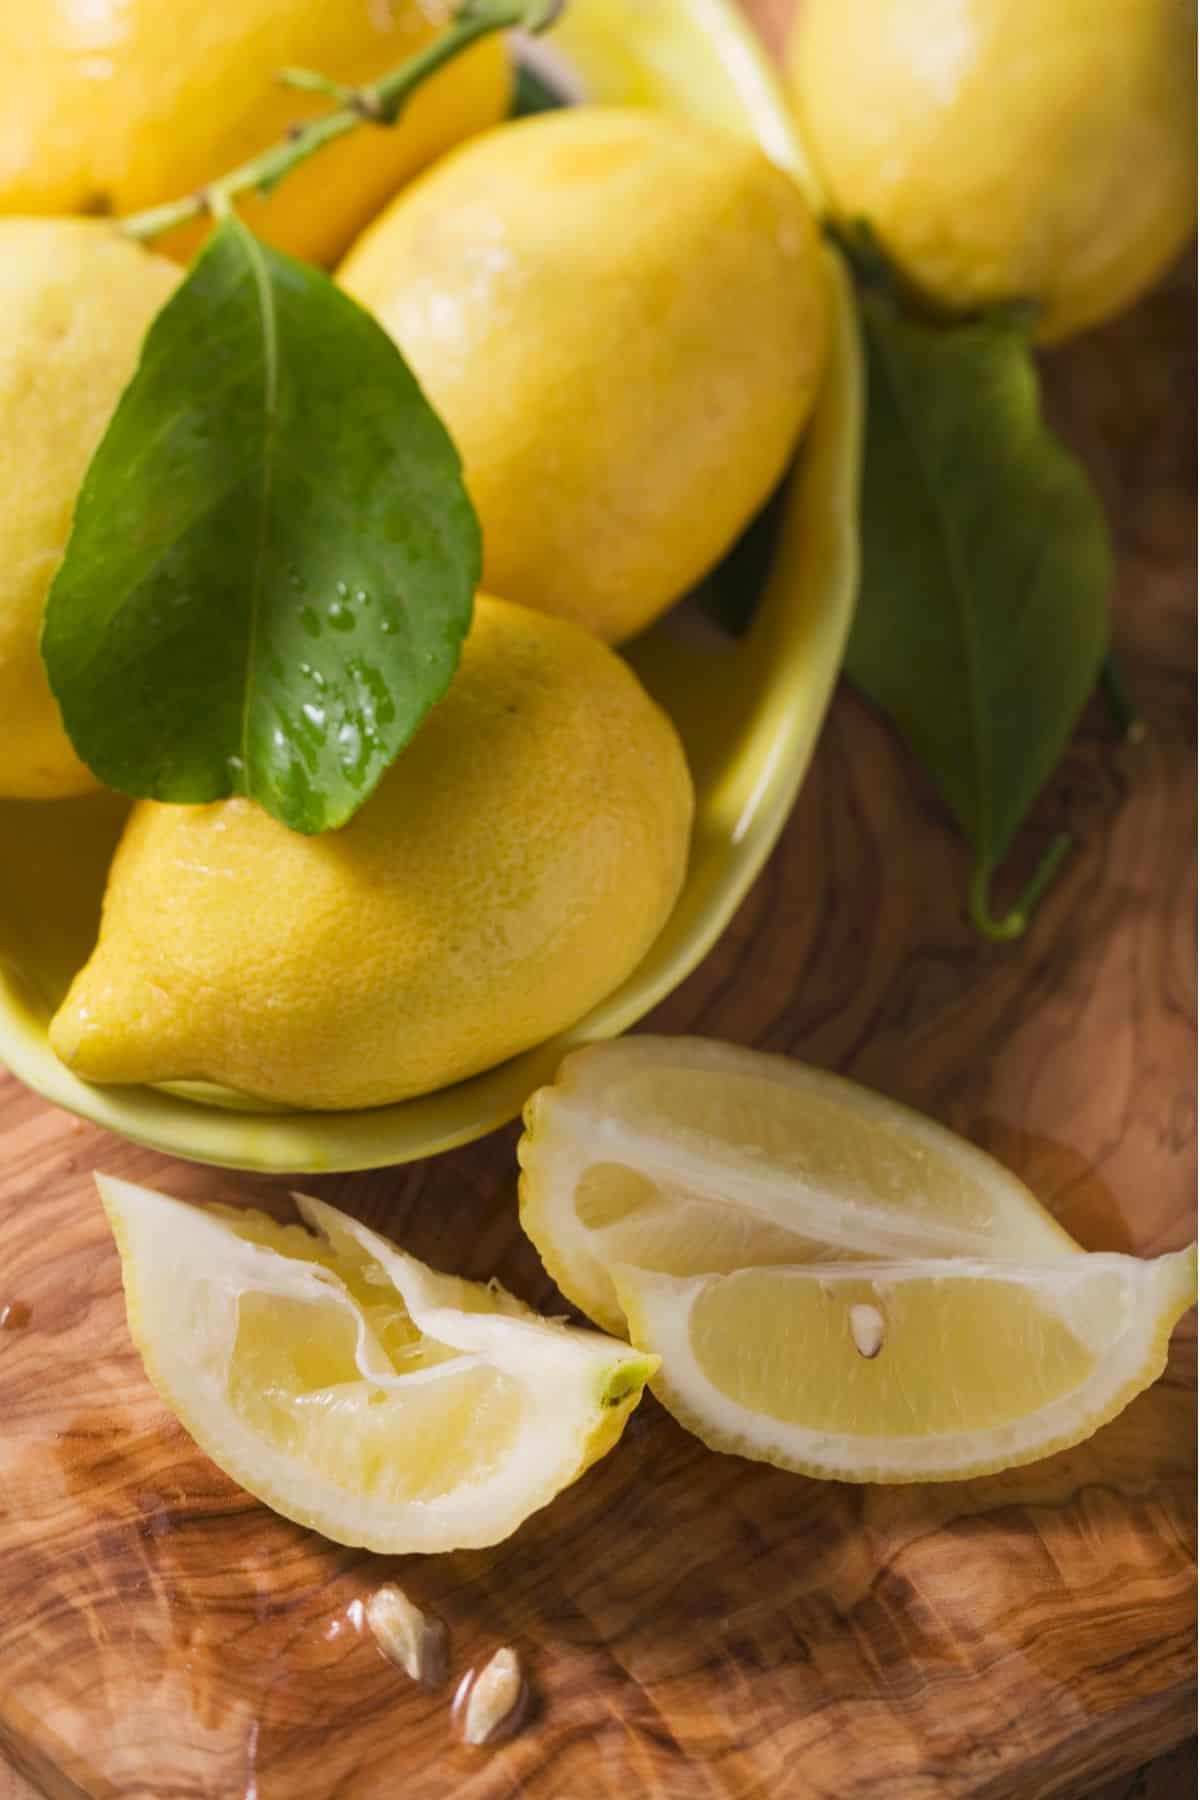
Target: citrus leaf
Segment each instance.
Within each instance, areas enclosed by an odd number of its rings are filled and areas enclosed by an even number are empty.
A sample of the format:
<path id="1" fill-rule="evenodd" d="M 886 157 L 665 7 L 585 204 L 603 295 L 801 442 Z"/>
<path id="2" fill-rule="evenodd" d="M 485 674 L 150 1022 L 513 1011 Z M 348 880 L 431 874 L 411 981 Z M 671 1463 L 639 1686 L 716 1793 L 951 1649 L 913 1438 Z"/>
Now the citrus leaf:
<path id="1" fill-rule="evenodd" d="M 515 118 L 530 116 L 541 112 L 557 110 L 567 105 L 568 101 L 555 87 L 550 84 L 539 70 L 526 61 L 518 60 L 515 66 L 511 115 Z"/>
<path id="2" fill-rule="evenodd" d="M 863 577 L 845 666 L 852 681 L 891 718 L 931 778 L 974 852 L 971 917 L 990 936 L 1017 936 L 1049 869 L 1044 868 L 1026 906 L 997 922 L 988 911 L 988 885 L 1034 799 L 1060 758 L 1101 667 L 1107 643 L 1111 556 L 1103 514 L 1085 473 L 1042 419 L 1026 315 L 1014 310 L 948 328 L 905 319 L 888 294 L 866 290 L 861 302 L 868 371 L 868 401 L 861 515 Z M 1057 867 L 1062 841 L 1050 853 Z"/>
<path id="3" fill-rule="evenodd" d="M 691 598 L 704 614 L 727 635 L 738 638 L 747 632 L 754 618 L 765 587 L 776 549 L 790 483 L 790 470 L 771 496 L 720 561 L 693 592 Z"/>
<path id="4" fill-rule="evenodd" d="M 284 823 L 306 833 L 337 827 L 362 803 L 451 680 L 470 619 L 480 557 L 479 533 L 453 445 L 389 336 L 320 272 L 260 243 L 236 217 L 225 218 L 149 331 L 140 363 L 85 476 L 65 557 L 49 595 L 41 649 L 75 750 L 102 781 L 129 795 L 183 803 L 247 794 Z"/>

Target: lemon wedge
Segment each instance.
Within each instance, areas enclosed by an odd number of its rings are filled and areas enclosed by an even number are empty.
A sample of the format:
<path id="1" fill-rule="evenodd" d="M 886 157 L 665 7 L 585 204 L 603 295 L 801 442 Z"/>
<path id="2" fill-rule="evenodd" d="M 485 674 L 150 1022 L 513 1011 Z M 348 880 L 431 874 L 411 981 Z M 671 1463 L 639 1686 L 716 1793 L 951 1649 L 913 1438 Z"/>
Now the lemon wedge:
<path id="1" fill-rule="evenodd" d="M 1171 1327 L 1196 1298 L 1195 1247 L 1149 1261 L 1113 1254 L 1082 1255 L 1039 1266 L 956 1259 L 758 1269 L 687 1279 L 641 1271 L 617 1272 L 617 1287 L 636 1345 L 663 1360 L 653 1389 L 679 1421 L 712 1448 L 744 1455 L 813 1477 L 890 1483 L 960 1479 L 1032 1462 L 1087 1438 L 1163 1372 Z"/>
<path id="2" fill-rule="evenodd" d="M 625 1326 L 610 1272 L 615 1264 L 678 1276 L 723 1273 L 746 1267 L 834 1260 L 965 1256 L 1036 1263 L 1080 1254 L 1079 1248 L 1012 1173 L 944 1128 L 851 1082 L 779 1057 L 706 1040 L 644 1036 L 590 1047 L 566 1058 L 553 1085 L 537 1092 L 527 1105 L 519 1155 L 522 1223 L 559 1288 L 598 1324 L 618 1333 Z"/>
<path id="3" fill-rule="evenodd" d="M 220 1207 L 198 1208 L 99 1174 L 97 1185 L 120 1252 L 130 1332 L 161 1398 L 216 1464 L 274 1510 L 341 1543 L 388 1553 L 429 1552 L 490 1545 L 503 1539 L 615 1444 L 656 1363 L 601 1334 L 546 1322 L 502 1289 L 437 1274 L 364 1226 L 315 1199 L 296 1197 L 305 1226 L 281 1224 L 259 1212 Z"/>

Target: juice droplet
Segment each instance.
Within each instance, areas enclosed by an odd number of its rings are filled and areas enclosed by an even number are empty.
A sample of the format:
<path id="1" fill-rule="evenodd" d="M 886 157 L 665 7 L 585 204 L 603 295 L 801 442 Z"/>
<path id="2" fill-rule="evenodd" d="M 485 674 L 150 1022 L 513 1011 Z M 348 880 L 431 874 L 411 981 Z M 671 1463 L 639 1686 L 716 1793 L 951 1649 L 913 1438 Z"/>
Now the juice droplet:
<path id="1" fill-rule="evenodd" d="M 0 1303 L 0 1330 L 15 1331 L 23 1328 L 29 1324 L 31 1317 L 31 1308 L 19 1299 Z"/>

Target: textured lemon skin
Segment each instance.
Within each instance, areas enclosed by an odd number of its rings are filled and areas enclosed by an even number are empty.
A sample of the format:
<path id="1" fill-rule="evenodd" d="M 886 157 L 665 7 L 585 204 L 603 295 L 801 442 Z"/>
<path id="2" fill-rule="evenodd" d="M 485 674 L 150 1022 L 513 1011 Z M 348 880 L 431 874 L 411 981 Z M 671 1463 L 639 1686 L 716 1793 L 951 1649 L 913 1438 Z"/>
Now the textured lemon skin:
<path id="1" fill-rule="evenodd" d="M 789 45 L 790 73 L 807 141 L 834 212 L 845 222 L 865 220 L 907 275 L 934 300 L 957 311 L 1023 297 L 1040 303 L 1039 337 L 1060 340 L 1119 311 L 1150 283 L 1190 236 L 1195 217 L 1195 7 L 1189 0 L 847 0 L 804 0 Z"/>
<path id="2" fill-rule="evenodd" d="M 505 125 L 462 147 L 402 194 L 358 242 L 339 271 L 339 280 L 395 337 L 458 444 L 484 535 L 484 585 L 528 606 L 567 616 L 616 643 L 637 632 L 706 572 L 765 499 L 786 465 L 815 397 L 828 331 L 815 225 L 799 189 L 752 144 L 668 114 L 590 106 Z"/>
<path id="3" fill-rule="evenodd" d="M 246 800 L 191 807 L 138 804 L 113 860 L 98 946 L 50 1026 L 54 1050 L 84 1078 L 119 1082 L 206 1078 L 278 1102 L 321 1108 L 365 1107 L 424 1093 L 493 1065 L 575 1021 L 620 982 L 647 950 L 671 910 L 684 876 L 692 802 L 690 779 L 675 731 L 619 657 L 575 626 L 481 596 L 460 668 L 448 692 L 371 798 L 342 831 L 313 838 L 293 833 Z"/>
<path id="4" fill-rule="evenodd" d="M 0 520 L 0 796 L 49 799 L 85 791 L 97 784 L 73 752 L 40 660 L 39 642 L 46 597 L 67 542 L 75 500 L 89 460 L 136 365 L 145 330 L 180 278 L 176 264 L 119 237 L 109 226 L 95 221 L 0 219 L 0 419 L 0 491 L 4 496 Z"/>
<path id="5" fill-rule="evenodd" d="M 182 10 L 173 0 L 62 0 L 5 0 L 0 9 L 0 213 L 130 212 L 188 194 L 281 137 L 292 122 L 328 109 L 329 100 L 284 88 L 276 78 L 281 67 L 303 65 L 350 84 L 376 78 L 404 60 L 438 31 L 437 8 L 406 0 L 214 0 Z M 420 90 L 395 128 L 364 128 L 328 148 L 291 176 L 267 199 L 249 198 L 243 212 L 256 231 L 289 252 L 318 261 L 332 261 L 404 180 L 460 138 L 505 116 L 511 84 L 504 47 L 497 37 L 478 44 Z M 190 255 L 200 233 L 190 228 L 162 241 L 173 254 Z"/>

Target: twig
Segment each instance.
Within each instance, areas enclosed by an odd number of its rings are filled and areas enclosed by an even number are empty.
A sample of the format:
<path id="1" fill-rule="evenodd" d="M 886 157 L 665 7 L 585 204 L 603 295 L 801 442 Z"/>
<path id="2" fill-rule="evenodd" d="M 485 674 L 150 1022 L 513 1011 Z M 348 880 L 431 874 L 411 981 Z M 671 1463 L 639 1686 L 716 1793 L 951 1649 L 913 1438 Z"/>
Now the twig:
<path id="1" fill-rule="evenodd" d="M 496 31 L 517 28 L 539 33 L 552 24 L 561 11 L 565 0 L 463 0 L 446 31 L 386 76 L 353 89 L 311 70 L 287 69 L 280 75 L 287 85 L 332 96 L 340 102 L 331 111 L 296 126 L 281 140 L 195 193 L 132 215 L 119 223 L 123 234 L 141 241 L 152 239 L 200 216 L 219 214 L 239 195 L 252 190 L 268 195 L 292 170 L 329 143 L 366 124 L 389 126 L 396 122 L 413 92 L 429 77 L 479 39 Z"/>

